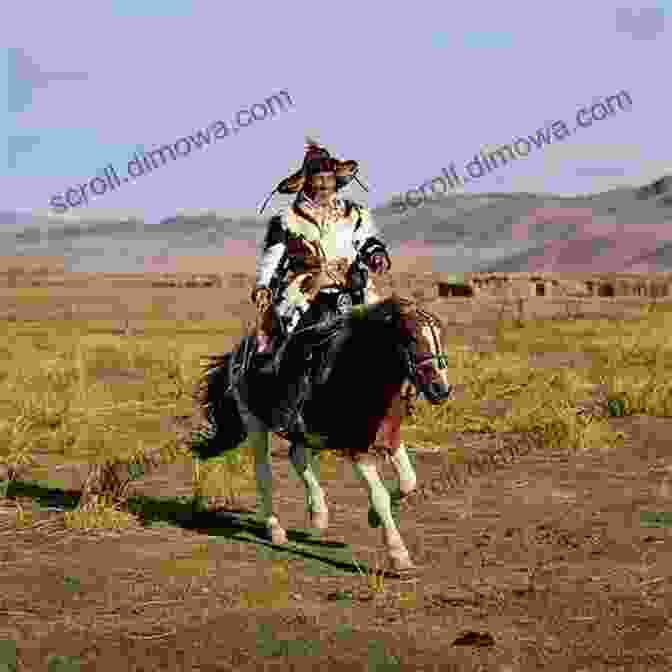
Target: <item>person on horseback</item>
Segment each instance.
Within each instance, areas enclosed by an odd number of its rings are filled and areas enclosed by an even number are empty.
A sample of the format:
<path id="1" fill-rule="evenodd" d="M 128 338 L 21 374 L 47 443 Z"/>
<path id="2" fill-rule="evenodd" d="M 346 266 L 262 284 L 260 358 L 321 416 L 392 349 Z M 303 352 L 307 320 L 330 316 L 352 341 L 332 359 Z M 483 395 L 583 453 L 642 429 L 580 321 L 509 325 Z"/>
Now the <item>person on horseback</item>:
<path id="1" fill-rule="evenodd" d="M 297 194 L 292 205 L 270 219 L 258 259 L 255 285 L 251 298 L 257 309 L 256 341 L 258 354 L 273 354 L 285 342 L 298 326 L 304 327 L 313 320 L 311 306 L 321 288 L 331 285 L 348 287 L 353 304 L 371 303 L 379 300 L 368 273 L 381 274 L 391 269 L 391 262 L 387 248 L 369 210 L 356 202 L 338 197 L 338 192 L 356 178 L 359 164 L 355 161 L 340 161 L 331 157 L 327 150 L 308 139 L 304 161 L 300 170 L 282 181 L 272 193 Z M 309 381 L 305 372 L 297 372 L 297 388 L 288 392 L 278 413 L 288 433 L 306 431 L 298 404 L 307 397 Z"/>

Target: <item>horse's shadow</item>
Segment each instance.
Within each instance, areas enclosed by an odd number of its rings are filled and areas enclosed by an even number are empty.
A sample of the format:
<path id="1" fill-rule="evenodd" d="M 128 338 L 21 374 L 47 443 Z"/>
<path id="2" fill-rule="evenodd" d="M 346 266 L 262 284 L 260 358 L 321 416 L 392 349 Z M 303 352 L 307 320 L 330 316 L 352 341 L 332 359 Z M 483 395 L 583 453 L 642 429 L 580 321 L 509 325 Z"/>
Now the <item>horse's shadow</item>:
<path id="1" fill-rule="evenodd" d="M 137 516 L 143 527 L 162 526 L 176 526 L 212 537 L 218 537 L 233 541 L 252 544 L 260 549 L 265 548 L 270 559 L 294 557 L 318 563 L 317 572 L 324 570 L 344 574 L 352 574 L 369 571 L 365 563 L 356 563 L 347 557 L 353 558 L 348 545 L 342 542 L 316 539 L 311 533 L 295 530 L 287 530 L 288 545 L 277 545 L 269 541 L 265 526 L 256 520 L 254 512 L 248 509 L 223 508 L 216 511 L 199 510 L 192 497 L 168 497 L 162 498 L 140 495 L 128 497 L 125 510 Z M 34 482 L 18 480 L 5 485 L 7 499 L 27 498 L 33 500 L 36 509 L 68 511 L 76 508 L 82 494 L 80 490 L 65 490 Z"/>

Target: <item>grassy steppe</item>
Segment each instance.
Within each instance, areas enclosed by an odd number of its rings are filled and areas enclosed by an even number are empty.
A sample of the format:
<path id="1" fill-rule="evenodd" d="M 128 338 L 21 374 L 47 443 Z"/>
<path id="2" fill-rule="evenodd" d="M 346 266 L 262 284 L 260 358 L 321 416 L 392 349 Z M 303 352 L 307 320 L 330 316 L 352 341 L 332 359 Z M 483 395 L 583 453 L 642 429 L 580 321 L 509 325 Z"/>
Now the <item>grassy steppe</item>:
<path id="1" fill-rule="evenodd" d="M 0 349 L 0 479 L 1 489 L 36 462 L 36 456 L 53 463 L 87 462 L 98 480 L 97 495 L 82 501 L 79 509 L 65 513 L 67 524 L 74 527 L 125 526 L 135 518 L 123 508 L 125 487 L 152 466 L 190 457 L 188 443 L 177 439 L 174 422 L 195 415 L 194 393 L 204 355 L 221 352 L 242 333 L 239 320 L 200 321 L 188 327 L 157 318 L 147 320 L 138 336 L 125 336 L 114 332 L 117 323 L 97 321 L 2 322 L 2 345 Z M 638 414 L 666 417 L 672 412 L 672 309 L 664 304 L 650 305 L 633 321 L 575 319 L 516 322 L 501 321 L 492 332 L 497 336 L 492 352 L 480 352 L 460 338 L 451 336 L 447 344 L 451 380 L 463 390 L 457 399 L 439 410 L 420 400 L 415 417 L 404 421 L 404 440 L 444 445 L 449 433 L 539 433 L 550 448 L 567 447 L 576 450 L 617 445 L 622 437 L 609 427 L 608 417 Z M 195 500 L 254 488 L 253 460 L 245 444 L 225 457 L 193 464 Z M 581 369 L 558 366 L 534 367 L 529 357 L 546 353 L 586 353 L 592 362 Z M 482 411 L 482 402 L 495 399 L 510 403 L 510 411 L 497 417 Z M 577 413 L 577 408 L 592 397 L 599 388 L 602 412 Z"/>

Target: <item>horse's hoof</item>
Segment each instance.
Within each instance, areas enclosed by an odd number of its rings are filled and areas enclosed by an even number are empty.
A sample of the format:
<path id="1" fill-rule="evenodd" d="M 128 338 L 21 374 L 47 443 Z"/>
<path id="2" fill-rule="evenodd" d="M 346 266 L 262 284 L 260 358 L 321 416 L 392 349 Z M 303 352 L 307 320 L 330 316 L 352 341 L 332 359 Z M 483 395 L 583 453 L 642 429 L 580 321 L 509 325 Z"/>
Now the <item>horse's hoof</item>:
<path id="1" fill-rule="evenodd" d="M 391 499 L 393 503 L 398 503 L 402 502 L 415 492 L 417 491 L 417 483 L 414 482 L 411 488 L 407 487 L 403 489 L 401 487 L 391 494 Z"/>
<path id="2" fill-rule="evenodd" d="M 267 525 L 268 534 L 272 543 L 276 545 L 282 545 L 288 542 L 286 531 L 278 524 Z"/>
<path id="3" fill-rule="evenodd" d="M 390 565 L 393 571 L 398 572 L 405 572 L 415 570 L 416 566 L 412 561 L 407 550 L 400 550 L 390 551 L 389 554 Z"/>
<path id="4" fill-rule="evenodd" d="M 311 512 L 310 515 L 311 523 L 312 527 L 319 531 L 325 531 L 328 527 L 328 514 L 327 510 L 322 512 Z"/>

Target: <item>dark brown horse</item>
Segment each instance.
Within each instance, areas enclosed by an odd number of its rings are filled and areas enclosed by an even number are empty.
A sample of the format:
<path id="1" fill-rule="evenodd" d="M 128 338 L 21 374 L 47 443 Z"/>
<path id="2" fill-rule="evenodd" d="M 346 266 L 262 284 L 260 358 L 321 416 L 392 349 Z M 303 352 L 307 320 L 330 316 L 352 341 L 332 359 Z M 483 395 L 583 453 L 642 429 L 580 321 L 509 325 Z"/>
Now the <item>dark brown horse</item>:
<path id="1" fill-rule="evenodd" d="M 201 389 L 201 404 L 214 431 L 208 447 L 197 452 L 202 457 L 209 457 L 236 446 L 247 437 L 255 450 L 257 487 L 264 517 L 274 543 L 286 542 L 286 534 L 272 510 L 270 455 L 270 432 L 274 431 L 273 409 L 289 385 L 296 384 L 296 371 L 309 357 L 315 364 L 312 393 L 302 408 L 308 431 L 305 435 L 290 437 L 290 459 L 305 486 L 314 526 L 324 530 L 327 523 L 327 509 L 324 494 L 311 467 L 311 449 L 343 451 L 351 460 L 354 470 L 367 489 L 371 506 L 382 526 L 389 557 L 395 570 L 408 569 L 413 565 L 391 514 L 390 496 L 380 479 L 371 449 L 381 434 L 398 477 L 401 496 L 416 488 L 416 476 L 404 447 L 398 439 L 399 412 L 395 412 L 403 388 L 411 384 L 435 405 L 448 399 L 451 388 L 446 378 L 441 325 L 436 317 L 415 307 L 412 302 L 395 297 L 376 304 L 356 307 L 347 315 L 297 330 L 283 347 L 278 368 L 273 371 L 251 367 L 242 375 L 237 375 L 234 355 L 211 358 Z"/>

